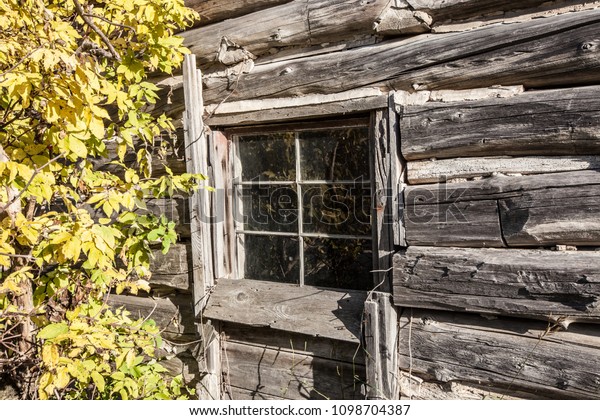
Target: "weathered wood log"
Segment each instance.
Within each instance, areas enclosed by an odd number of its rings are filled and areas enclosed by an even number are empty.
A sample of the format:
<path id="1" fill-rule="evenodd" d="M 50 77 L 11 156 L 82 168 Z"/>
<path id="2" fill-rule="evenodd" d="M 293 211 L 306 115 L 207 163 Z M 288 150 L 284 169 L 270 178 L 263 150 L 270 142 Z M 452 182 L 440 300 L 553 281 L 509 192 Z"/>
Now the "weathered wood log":
<path id="1" fill-rule="evenodd" d="M 190 248 L 190 244 L 177 244 L 172 246 L 167 254 L 163 254 L 160 250 L 154 251 L 150 266 L 152 274 L 150 281 L 151 286 L 156 285 L 166 286 L 173 289 L 186 290 L 190 290 L 190 277 L 189 268 Z"/>
<path id="2" fill-rule="evenodd" d="M 289 2 L 293 0 L 185 0 L 185 5 L 190 8 L 198 12 L 200 16 L 200 20 L 196 26 L 202 25 L 203 26 L 216 22 L 237 17 L 260 10 Z"/>
<path id="3" fill-rule="evenodd" d="M 567 331 L 557 331 L 551 324 L 537 321 L 498 319 L 487 319 L 476 315 L 407 309 L 400 320 L 399 355 L 400 370 L 443 383 L 490 384 L 496 389 L 502 389 L 509 395 L 522 390 L 547 398 L 598 398 L 600 394 L 600 338 L 596 327 L 583 324 L 574 325 Z"/>
<path id="4" fill-rule="evenodd" d="M 600 246 L 600 227 L 597 214 L 600 192 L 600 171 L 579 171 L 574 172 L 516 177 L 494 177 L 478 181 L 463 182 L 454 184 L 439 184 L 407 187 L 405 191 L 406 203 L 406 225 L 407 241 L 409 245 L 465 246 L 503 246 L 503 242 L 509 246 L 546 246 L 558 244 Z"/>
<path id="5" fill-rule="evenodd" d="M 366 293 L 357 291 L 345 292 L 322 289 L 309 286 L 298 287 L 272 282 L 249 280 L 220 280 L 210 297 L 208 305 L 202 317 L 206 318 L 247 325 L 269 327 L 274 329 L 299 333 L 355 343 L 359 343 L 360 331 L 360 320 Z"/>
<path id="6" fill-rule="evenodd" d="M 367 35 L 373 33 L 373 25 L 388 3 L 388 0 L 377 0 L 366 2 L 362 0 L 294 0 L 294 1 L 203 27 L 189 30 L 180 34 L 185 38 L 184 43 L 198 58 L 200 64 L 218 61 L 227 65 L 235 64 L 262 54 L 272 48 L 313 45 L 340 40 L 362 34 Z"/>
<path id="7" fill-rule="evenodd" d="M 124 307 L 130 312 L 132 317 L 153 319 L 161 330 L 163 336 L 171 341 L 181 342 L 194 341 L 196 334 L 196 328 L 194 321 L 192 306 L 192 301 L 189 295 L 174 295 L 162 298 L 154 298 L 137 296 L 121 295 L 110 295 L 108 301 L 109 305 L 115 307 Z"/>
<path id="8" fill-rule="evenodd" d="M 501 174 L 506 175 L 523 175 L 574 171 L 592 169 L 600 169 L 600 156 L 595 155 L 591 156 L 557 156 L 503 157 L 465 158 L 411 161 L 407 162 L 408 180 L 410 184 L 417 184 L 443 182 L 450 180 L 492 176 Z"/>
<path id="9" fill-rule="evenodd" d="M 444 20 L 451 19 L 455 20 L 484 15 L 493 12 L 523 9 L 536 6 L 546 2 L 546 0 L 513 0 L 500 2 L 493 0 L 447 0 L 443 1 L 435 0 L 404 0 L 415 10 L 422 11 L 432 16 L 436 20 Z"/>
<path id="10" fill-rule="evenodd" d="M 225 382 L 235 387 L 251 391 L 258 391 L 262 394 L 288 399 L 364 399 L 362 383 L 364 379 L 364 367 L 345 362 L 338 361 L 259 346 L 250 345 L 233 342 L 224 343 L 223 368 Z"/>
<path id="11" fill-rule="evenodd" d="M 600 86 L 580 88 L 552 90 L 541 92 L 529 92 L 509 98 L 481 100 L 457 103 L 430 103 L 420 106 L 407 106 L 403 108 L 401 123 L 402 140 L 402 154 L 409 160 L 429 158 L 506 155 L 572 155 L 600 153 Z"/>
<path id="12" fill-rule="evenodd" d="M 405 212 L 406 234 L 406 241 L 410 245 L 457 246 L 490 247 L 503 247 L 502 230 L 499 218 L 497 201 L 493 200 L 449 203 L 439 203 L 431 205 L 412 205 L 419 198 L 415 198 L 418 191 L 411 189 L 407 199 Z"/>
<path id="13" fill-rule="evenodd" d="M 419 247 L 410 246 L 405 253 L 399 253 L 394 256 L 394 302 L 397 306 L 494 314 L 559 321 L 566 324 L 573 321 L 600 322 L 600 252 L 587 251 L 569 252 L 538 250 L 520 250 Z"/>
<path id="14" fill-rule="evenodd" d="M 600 50 L 597 36 L 600 26 L 600 9 L 507 25 L 495 25 L 467 32 L 432 35 L 421 35 L 406 39 L 387 42 L 340 52 L 257 66 L 248 74 L 238 75 L 215 73 L 205 76 L 205 100 L 209 103 L 219 103 L 232 92 L 231 100 L 274 97 L 298 96 L 314 93 L 333 93 L 369 85 L 405 90 L 420 89 L 462 89 L 504 84 L 522 84 L 535 87 L 600 82 Z"/>
<path id="15" fill-rule="evenodd" d="M 385 108 L 387 104 L 387 95 L 376 88 L 366 88 L 344 92 L 340 94 L 324 95 L 311 95 L 296 98 L 253 100 L 227 103 L 217 106 L 206 107 L 209 115 L 205 122 L 213 127 L 224 126 L 233 126 L 268 122 L 283 121 L 335 115 L 342 115 L 381 108 Z"/>

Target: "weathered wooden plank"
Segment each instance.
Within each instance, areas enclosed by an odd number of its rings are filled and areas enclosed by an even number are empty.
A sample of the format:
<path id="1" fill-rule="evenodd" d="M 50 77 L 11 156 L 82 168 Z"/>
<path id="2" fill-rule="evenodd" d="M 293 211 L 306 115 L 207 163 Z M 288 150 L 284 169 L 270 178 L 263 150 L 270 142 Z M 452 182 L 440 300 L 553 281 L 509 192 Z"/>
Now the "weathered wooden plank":
<path id="1" fill-rule="evenodd" d="M 495 0 L 447 0 L 443 1 L 435 0 L 405 0 L 414 10 L 423 11 L 430 15 L 436 20 L 442 20 L 451 19 L 455 20 L 478 16 L 500 11 L 518 10 L 536 6 L 546 2 L 546 0 L 505 0 L 500 2 Z"/>
<path id="2" fill-rule="evenodd" d="M 524 175 L 563 172 L 592 169 L 600 169 L 600 156 L 582 155 L 584 156 L 543 156 L 511 157 L 505 156 L 476 158 L 463 158 L 411 161 L 407 162 L 408 183 L 417 184 L 443 182 L 450 180 L 495 176 L 500 174 L 505 175 Z"/>
<path id="3" fill-rule="evenodd" d="M 478 181 L 462 182 L 454 184 L 441 184 L 406 187 L 407 242 L 411 245 L 474 246 L 502 246 L 504 241 L 508 246 L 531 246 L 564 244 L 600 246 L 600 228 L 596 211 L 600 195 L 600 171 L 579 171 L 553 174 L 518 177 L 494 177 Z M 479 237 L 480 243 L 472 240 Z M 496 238 L 495 242 L 488 239 Z"/>
<path id="4" fill-rule="evenodd" d="M 373 226 L 372 232 L 373 238 L 373 257 L 374 285 L 380 291 L 389 292 L 391 288 L 391 261 L 394 248 L 393 228 L 391 162 L 394 151 L 390 150 L 389 123 L 388 108 L 376 111 L 372 114 L 370 158 L 371 166 L 371 179 L 374 184 L 375 189 L 372 194 L 373 198 L 371 217 Z"/>
<path id="5" fill-rule="evenodd" d="M 418 191 L 411 190 L 406 200 L 406 241 L 410 245 L 457 246 L 492 247 L 503 247 L 502 230 L 499 217 L 497 201 L 493 200 L 446 203 L 440 203 L 428 205 L 414 205 L 418 199 L 417 195 Z"/>
<path id="6" fill-rule="evenodd" d="M 367 3 L 362 0 L 296 0 L 258 11 L 210 25 L 189 30 L 180 34 L 185 39 L 184 44 L 197 56 L 200 63 L 206 63 L 218 61 L 227 65 L 235 64 L 262 54 L 273 48 L 313 45 L 334 41 L 363 34 L 367 35 L 373 33 L 373 25 L 387 4 L 389 0 L 375 0 Z"/>
<path id="7" fill-rule="evenodd" d="M 300 287 L 272 282 L 249 280 L 220 280 L 210 297 L 209 303 L 203 315 L 204 318 L 255 326 L 263 326 L 276 329 L 355 343 L 359 343 L 360 331 L 360 320 L 366 293 L 357 291 L 346 292 L 322 289 L 309 286 Z"/>
<path id="8" fill-rule="evenodd" d="M 151 286 L 156 285 L 167 286 L 174 289 L 186 290 L 190 290 L 190 284 L 189 261 L 191 249 L 189 244 L 177 244 L 172 246 L 167 254 L 163 254 L 160 250 L 153 251 L 153 259 L 151 260 L 150 267 L 152 274 L 150 281 Z"/>
<path id="9" fill-rule="evenodd" d="M 225 337 L 228 342 L 234 342 L 251 345 L 303 355 L 308 355 L 328 359 L 342 361 L 357 365 L 365 365 L 365 358 L 363 350 L 360 344 L 341 341 L 320 337 L 261 327 L 254 327 L 242 324 L 222 323 L 221 328 Z"/>
<path id="10" fill-rule="evenodd" d="M 360 399 L 364 398 L 362 383 L 364 379 L 364 372 L 361 366 L 343 362 L 289 352 L 231 342 L 226 342 L 223 357 L 224 362 L 223 369 L 225 382 L 231 386 L 276 397 L 288 399 Z"/>
<path id="11" fill-rule="evenodd" d="M 406 162 L 401 155 L 400 150 L 400 142 L 399 117 L 395 105 L 395 95 L 390 92 L 388 100 L 388 130 L 390 154 L 390 173 L 391 195 L 389 199 L 391 202 L 391 219 L 393 234 L 392 245 L 401 246 L 406 246 L 405 222 L 404 217 L 404 189 L 406 185 L 406 181 L 407 171 Z"/>
<path id="12" fill-rule="evenodd" d="M 146 209 L 140 209 L 136 211 L 136 213 L 143 214 L 152 214 L 156 216 L 165 216 L 167 219 L 176 223 L 175 230 L 181 239 L 187 239 L 191 237 L 190 225 L 189 202 L 187 198 L 178 197 L 170 199 L 152 199 L 145 201 Z"/>
<path id="13" fill-rule="evenodd" d="M 285 400 L 286 398 L 282 397 L 278 397 L 273 395 L 269 395 L 255 390 L 249 390 L 230 385 L 226 385 L 223 398 L 225 400 L 257 400 L 261 401 L 276 400 Z"/>
<path id="14" fill-rule="evenodd" d="M 410 246 L 405 253 L 399 253 L 394 256 L 394 303 L 399 306 L 495 314 L 528 318 L 548 319 L 567 323 L 573 321 L 600 322 L 600 252 L 587 251 L 569 252 L 540 250 L 447 248 Z"/>
<path id="15" fill-rule="evenodd" d="M 400 369 L 425 378 L 448 384 L 452 382 L 493 384 L 495 389 L 502 389 L 508 394 L 522 390 L 549 398 L 598 398 L 600 394 L 600 338 L 596 326 L 583 325 L 572 325 L 568 331 L 557 331 L 545 322 L 501 319 L 487 319 L 476 315 L 407 309 L 400 321 L 399 357 Z"/>
<path id="16" fill-rule="evenodd" d="M 365 313 L 364 311 L 367 392 L 367 399 L 379 399 L 394 400 L 398 398 L 399 394 L 398 386 L 397 341 L 398 336 L 396 311 L 392 303 L 391 295 L 387 293 L 373 292 L 370 299 L 365 302 Z"/>
<path id="17" fill-rule="evenodd" d="M 286 104 L 282 107 L 268 108 L 237 113 L 223 113 L 219 112 L 207 119 L 207 124 L 214 126 L 235 126 L 271 122 L 296 120 L 314 117 L 318 117 L 340 115 L 368 111 L 386 106 L 386 96 L 382 94 L 368 96 L 337 101 L 317 103 L 313 104 L 294 106 L 288 100 L 276 100 L 281 104 Z M 320 97 L 326 101 L 328 96 L 335 96 L 333 95 L 312 95 L 310 96 Z"/>
<path id="18" fill-rule="evenodd" d="M 552 245 L 560 244 L 571 245 L 596 246 L 600 245 L 600 218 L 598 213 L 600 208 L 600 185 L 595 185 L 559 188 L 552 188 L 524 193 L 518 197 L 499 200 L 501 222 L 503 233 L 506 243 L 510 246 Z"/>
<path id="19" fill-rule="evenodd" d="M 432 158 L 507 155 L 591 155 L 600 153 L 600 86 L 569 89 L 561 89 L 539 92 L 529 92 L 509 98 L 487 99 L 456 103 L 430 103 L 420 106 L 404 106 L 401 122 L 402 142 L 402 153 L 407 160 Z"/>
<path id="20" fill-rule="evenodd" d="M 600 186 L 600 172 L 593 170 L 523 176 L 519 177 L 498 176 L 480 180 L 459 182 L 454 183 L 408 186 L 405 191 L 407 202 L 413 205 L 445 203 L 452 203 L 466 201 L 502 199 L 517 197 L 523 193 L 553 188 L 561 188 L 584 186 Z"/>
<path id="21" fill-rule="evenodd" d="M 506 25 L 495 25 L 467 32 L 435 35 L 422 35 L 320 56 L 296 59 L 254 67 L 251 72 L 240 77 L 217 73 L 205 76 L 205 100 L 209 103 L 218 103 L 233 90 L 230 100 L 240 100 L 254 98 L 297 96 L 315 93 L 332 93 L 370 85 L 404 90 L 423 89 L 461 89 L 490 86 L 497 84 L 524 84 L 528 86 L 550 86 L 559 84 L 600 82 L 599 62 L 600 50 L 596 36 L 600 25 L 600 9 Z"/>
<path id="22" fill-rule="evenodd" d="M 173 295 L 162 298 L 154 298 L 138 296 L 122 295 L 110 295 L 107 302 L 113 307 L 124 307 L 130 312 L 132 317 L 153 319 L 160 328 L 163 336 L 171 341 L 182 342 L 193 341 L 196 333 L 191 300 L 189 295 Z"/>
<path id="23" fill-rule="evenodd" d="M 292 0 L 185 0 L 185 5 L 190 8 L 198 12 L 200 16 L 200 21 L 196 24 L 204 26 L 224 20 L 233 18 L 267 8 L 290 2 Z"/>

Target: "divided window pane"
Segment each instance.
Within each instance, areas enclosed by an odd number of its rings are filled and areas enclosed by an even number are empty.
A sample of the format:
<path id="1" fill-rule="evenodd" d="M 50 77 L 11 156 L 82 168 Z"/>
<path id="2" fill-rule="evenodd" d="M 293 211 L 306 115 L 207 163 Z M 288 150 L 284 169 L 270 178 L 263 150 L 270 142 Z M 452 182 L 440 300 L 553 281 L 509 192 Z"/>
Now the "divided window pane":
<path id="1" fill-rule="evenodd" d="M 237 136 L 235 144 L 237 160 L 234 180 L 236 195 L 236 227 L 241 275 L 246 278 L 336 288 L 369 290 L 372 286 L 371 215 L 371 190 L 369 178 L 369 131 L 366 126 L 288 131 Z"/>

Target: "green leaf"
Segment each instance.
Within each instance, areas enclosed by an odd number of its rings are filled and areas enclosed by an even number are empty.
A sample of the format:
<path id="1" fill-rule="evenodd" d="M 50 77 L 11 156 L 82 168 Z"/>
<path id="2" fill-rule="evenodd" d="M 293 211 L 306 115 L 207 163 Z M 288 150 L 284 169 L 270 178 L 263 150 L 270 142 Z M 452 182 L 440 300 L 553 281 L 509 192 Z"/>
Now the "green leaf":
<path id="1" fill-rule="evenodd" d="M 48 325 L 38 332 L 37 337 L 40 339 L 52 339 L 58 337 L 59 335 L 66 334 L 69 330 L 68 326 L 64 323 L 58 323 L 56 324 L 52 324 Z"/>

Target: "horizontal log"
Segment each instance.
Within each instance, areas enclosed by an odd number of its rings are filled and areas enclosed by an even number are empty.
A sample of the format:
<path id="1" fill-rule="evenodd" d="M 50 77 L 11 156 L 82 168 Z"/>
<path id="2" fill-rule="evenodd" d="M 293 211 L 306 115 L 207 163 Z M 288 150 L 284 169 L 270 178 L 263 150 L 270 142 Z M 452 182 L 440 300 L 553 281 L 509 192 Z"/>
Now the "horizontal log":
<path id="1" fill-rule="evenodd" d="M 207 107 L 209 117 L 204 121 L 213 127 L 238 125 L 289 120 L 334 115 L 344 115 L 350 113 L 363 112 L 386 107 L 388 102 L 388 96 L 376 88 L 364 88 L 331 95 L 311 95 L 295 98 L 254 100 L 225 103 L 221 105 Z"/>
<path id="2" fill-rule="evenodd" d="M 269 327 L 275 329 L 354 343 L 360 342 L 360 321 L 366 293 L 357 291 L 345 292 L 324 289 L 308 286 L 301 287 L 271 282 L 251 280 L 229 280 L 221 279 L 210 296 L 206 310 L 203 314 L 204 318 L 246 325 Z"/>
<path id="3" fill-rule="evenodd" d="M 177 198 L 167 199 L 151 199 L 146 201 L 146 210 L 141 209 L 135 212 L 141 214 L 152 214 L 156 216 L 165 216 L 167 219 L 176 223 L 175 229 L 180 238 L 190 238 L 191 234 L 190 229 L 189 200 L 188 198 L 178 197 Z"/>
<path id="4" fill-rule="evenodd" d="M 539 92 L 529 92 L 508 98 L 490 99 L 456 103 L 430 103 L 420 106 L 404 106 L 400 127 L 403 136 L 402 153 L 407 160 L 419 159 L 476 156 L 513 155 L 580 155 L 600 153 L 600 86 L 569 89 L 562 89 Z"/>
<path id="5" fill-rule="evenodd" d="M 413 206 L 414 199 L 413 194 L 408 196 L 408 200 L 406 204 L 405 219 L 406 242 L 410 245 L 458 246 L 489 247 L 504 247 L 502 232 L 498 211 L 498 203 L 494 200 L 450 203 L 440 203 L 429 205 L 423 205 Z"/>
<path id="6" fill-rule="evenodd" d="M 447 248 L 410 246 L 403 254 L 399 253 L 394 256 L 394 302 L 397 306 L 495 314 L 528 318 L 547 319 L 567 323 L 577 321 L 600 322 L 600 252 L 568 252 L 540 250 Z"/>
<path id="7" fill-rule="evenodd" d="M 283 4 L 292 0 L 185 0 L 185 6 L 191 8 L 200 14 L 200 20 L 195 26 L 205 26 L 212 23 L 233 18 L 267 8 Z"/>
<path id="8" fill-rule="evenodd" d="M 115 307 L 124 307 L 130 312 L 132 317 L 137 318 L 149 318 L 154 320 L 161 331 L 162 336 L 172 341 L 182 342 L 193 341 L 196 334 L 196 327 L 194 321 L 192 306 L 192 298 L 188 295 L 174 295 L 162 298 L 154 298 L 138 296 L 122 295 L 110 295 L 108 301 L 109 305 Z"/>
<path id="9" fill-rule="evenodd" d="M 572 325 L 568 331 L 559 331 L 546 322 L 502 319 L 487 319 L 477 315 L 418 310 L 406 310 L 400 321 L 399 352 L 400 368 L 405 372 L 410 370 L 412 374 L 443 383 L 488 384 L 510 395 L 522 390 L 546 398 L 573 398 L 596 399 L 600 394 L 600 338 L 597 327 L 583 324 Z"/>
<path id="10" fill-rule="evenodd" d="M 235 64 L 260 55 L 272 48 L 279 48 L 293 46 L 306 46 L 341 40 L 363 34 L 368 35 L 373 33 L 373 25 L 388 3 L 388 0 L 376 0 L 368 2 L 361 0 L 296 0 L 210 25 L 189 30 L 180 34 L 185 39 L 184 43 L 198 58 L 200 64 L 218 61 L 226 65 Z"/>
<path id="11" fill-rule="evenodd" d="M 223 371 L 226 383 L 238 388 L 287 399 L 364 399 L 363 387 L 364 377 L 364 367 L 343 362 L 278 350 L 232 342 L 224 342 Z"/>
<path id="12" fill-rule="evenodd" d="M 600 169 L 600 155 L 584 156 L 557 156 L 503 157 L 463 158 L 432 160 L 407 161 L 407 176 L 410 184 L 417 184 L 443 182 L 451 180 L 502 175 L 524 175 L 563 172 L 592 169 Z"/>
<path id="13" fill-rule="evenodd" d="M 479 181 L 471 181 L 452 184 L 440 184 L 406 187 L 405 194 L 406 236 L 408 245 L 465 246 L 502 246 L 502 241 L 508 246 L 531 246 L 572 245 L 595 246 L 600 245 L 600 225 L 596 210 L 600 202 L 600 171 L 580 171 L 574 172 L 516 177 L 494 177 Z"/>
<path id="14" fill-rule="evenodd" d="M 466 32 L 434 35 L 427 34 L 334 53 L 256 66 L 247 74 L 215 73 L 206 75 L 204 95 L 206 103 L 218 103 L 231 93 L 230 100 L 298 96 L 315 93 L 333 93 L 371 85 L 403 90 L 463 89 L 489 86 L 499 84 L 523 84 L 527 86 L 546 86 L 600 82 L 600 50 L 597 35 L 600 28 L 600 9 L 506 25 L 494 25 Z"/>
<path id="15" fill-rule="evenodd" d="M 150 264 L 150 270 L 152 274 L 150 281 L 151 286 L 155 285 L 166 286 L 170 288 L 184 290 L 189 290 L 190 286 L 189 260 L 191 251 L 189 244 L 177 244 L 172 246 L 167 254 L 163 254 L 160 250 L 153 251 L 153 258 Z"/>
<path id="16" fill-rule="evenodd" d="M 404 0 L 415 10 L 426 12 L 436 20 L 443 20 L 450 19 L 455 20 L 478 16 L 500 11 L 518 10 L 536 6 L 546 2 L 548 0 L 512 0 L 499 2 L 495 0 L 446 0 L 442 1 L 436 0 Z"/>
<path id="17" fill-rule="evenodd" d="M 334 340 L 322 337 L 316 337 L 308 335 L 295 333 L 288 331 L 274 330 L 269 328 L 255 327 L 239 324 L 221 323 L 221 329 L 225 339 L 229 342 L 233 342 L 277 350 L 281 350 L 301 355 L 308 355 L 328 359 L 348 362 L 358 365 L 364 365 L 365 361 L 364 352 L 359 350 L 360 348 L 358 344 Z"/>

